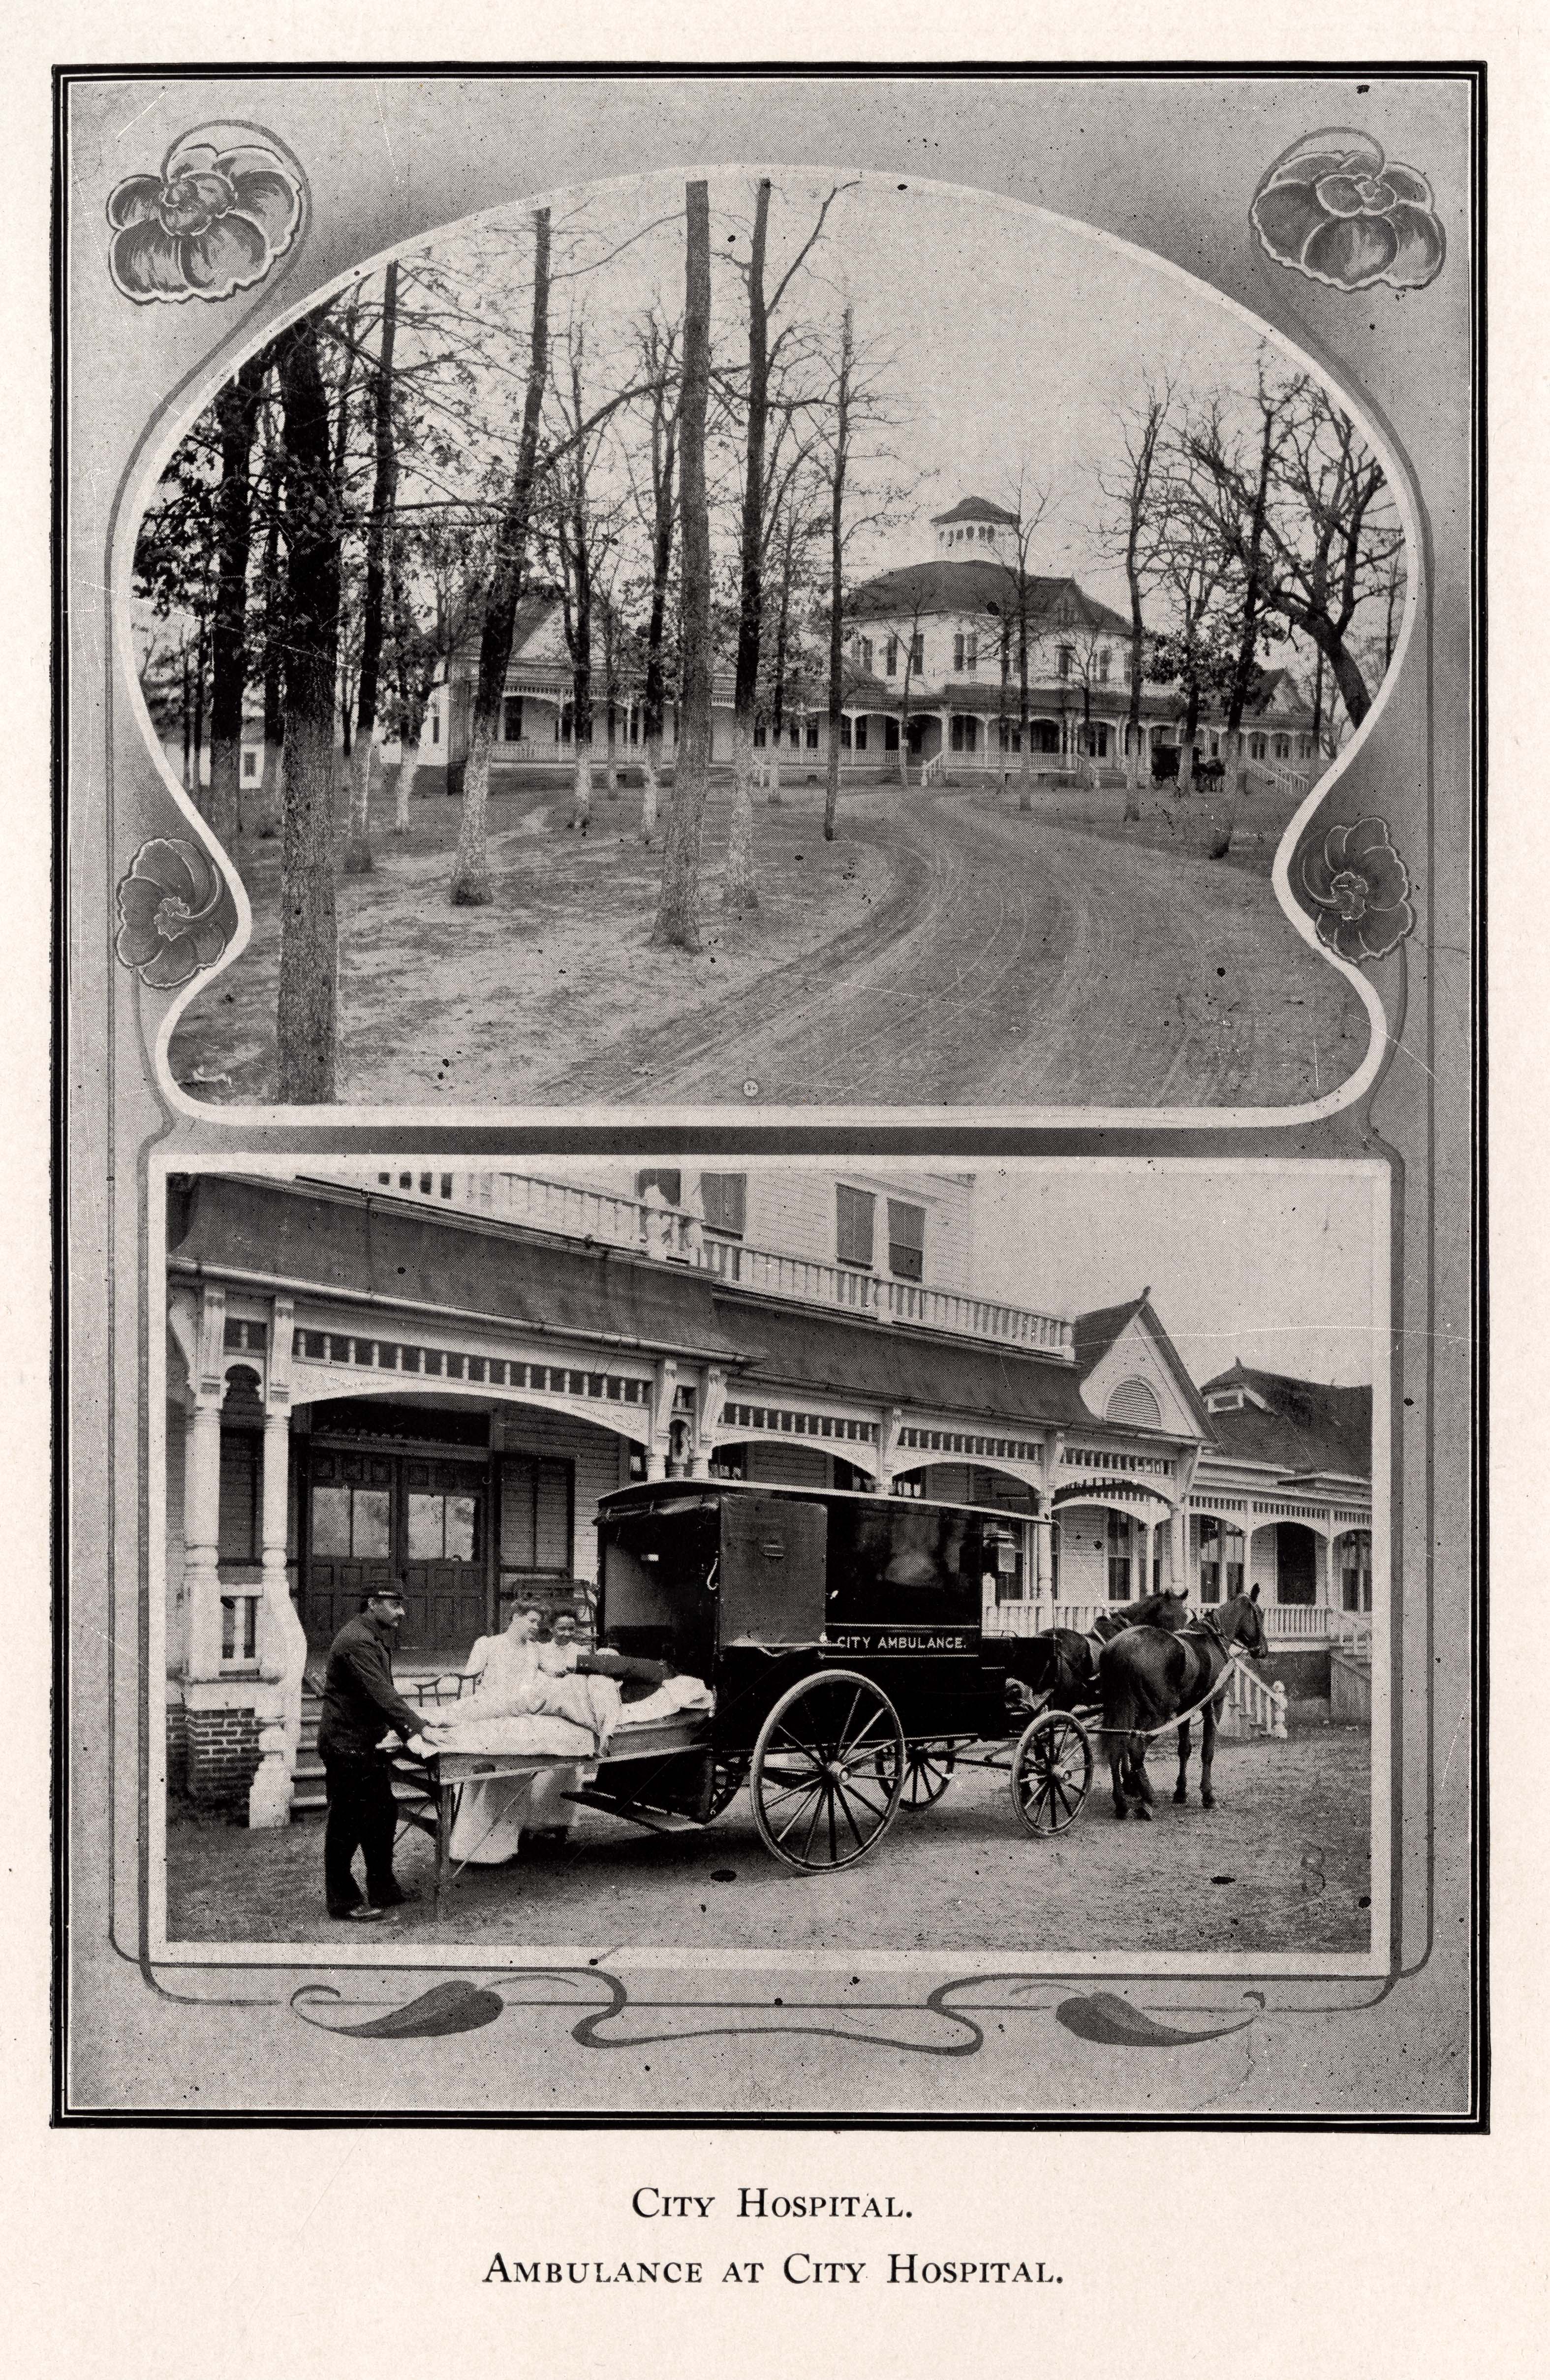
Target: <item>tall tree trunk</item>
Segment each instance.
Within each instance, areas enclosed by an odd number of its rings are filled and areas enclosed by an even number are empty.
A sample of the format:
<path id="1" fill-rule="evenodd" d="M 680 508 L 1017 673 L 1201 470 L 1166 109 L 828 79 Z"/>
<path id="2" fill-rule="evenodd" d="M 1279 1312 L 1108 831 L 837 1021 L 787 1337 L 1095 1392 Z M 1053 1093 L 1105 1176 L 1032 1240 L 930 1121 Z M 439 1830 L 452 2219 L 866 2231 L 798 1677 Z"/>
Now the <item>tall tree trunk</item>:
<path id="1" fill-rule="evenodd" d="M 1028 590 L 1025 563 L 1020 554 L 1018 569 L 1018 645 L 1020 738 L 1019 811 L 1025 814 L 1032 811 L 1032 767 L 1029 679 L 1028 630 Z"/>
<path id="2" fill-rule="evenodd" d="M 708 184 L 699 180 L 686 185 L 686 298 L 684 377 L 680 419 L 683 584 L 683 686 L 673 804 L 667 832 L 661 892 L 652 936 L 653 944 L 698 952 L 701 849 L 711 738 L 710 542 L 705 467 L 706 422 L 708 392 L 710 306 Z"/>
<path id="3" fill-rule="evenodd" d="M 580 491 L 581 460 L 578 454 L 576 489 L 572 521 L 573 548 L 570 558 L 570 574 L 575 591 L 574 616 L 571 631 L 575 753 L 573 812 L 568 826 L 586 832 L 589 827 L 591 796 L 592 680 L 592 608 L 591 566 L 587 523 Z M 581 419 L 579 387 L 577 391 L 577 419 Z"/>
<path id="4" fill-rule="evenodd" d="M 217 839 L 229 848 L 239 832 L 242 717 L 247 678 L 246 621 L 251 528 L 250 464 L 260 407 L 271 360 L 266 350 L 250 358 L 217 394 L 215 408 L 221 455 L 221 478 L 214 500 L 217 578 L 212 639 L 211 760 L 210 820 Z"/>
<path id="5" fill-rule="evenodd" d="M 280 565 L 281 472 L 277 467 L 272 473 L 266 522 L 263 567 L 264 580 L 263 738 L 262 774 L 267 812 L 273 824 L 263 832 L 279 832 L 282 812 L 281 769 L 285 721 L 283 663 L 283 591 Z"/>
<path id="6" fill-rule="evenodd" d="M 181 714 L 182 747 L 182 783 L 184 790 L 194 799 L 195 807 L 199 808 L 198 787 L 192 759 L 193 744 L 192 674 L 188 638 L 185 634 L 180 648 L 182 687 Z"/>
<path id="7" fill-rule="evenodd" d="M 1183 736 L 1181 747 L 1178 783 L 1181 795 L 1188 796 L 1193 789 L 1195 748 L 1194 740 L 1199 725 L 1202 697 L 1198 680 L 1192 680 L 1188 686 Z"/>
<path id="8" fill-rule="evenodd" d="M 999 757 L 999 792 L 1006 793 L 1009 773 L 1008 748 L 1010 743 L 1009 725 L 1010 656 L 1004 631 L 999 638 L 999 670 L 998 727 Z"/>
<path id="9" fill-rule="evenodd" d="M 835 397 L 835 431 L 831 480 L 828 756 L 827 759 L 824 833 L 826 841 L 835 840 L 839 792 L 843 662 L 842 620 L 843 581 L 843 514 L 850 429 L 851 382 L 854 358 L 853 310 L 847 305 L 842 319 L 841 361 Z"/>
<path id="10" fill-rule="evenodd" d="M 906 650 L 901 704 L 899 780 L 901 786 L 908 792 L 911 783 L 909 766 L 909 734 L 911 719 L 910 699 L 913 670 L 914 637 L 912 632 Z"/>
<path id="11" fill-rule="evenodd" d="M 465 771 L 460 832 L 450 892 L 454 905 L 484 905 L 493 898 L 487 853 L 487 810 L 490 755 L 499 727 L 516 612 L 526 580 L 527 542 L 540 416 L 548 371 L 548 317 L 550 288 L 551 216 L 547 208 L 535 212 L 535 256 L 531 342 L 517 461 L 499 533 L 481 632 L 478 673 Z"/>
<path id="12" fill-rule="evenodd" d="M 390 595 L 394 612 L 395 674 L 397 694 L 400 759 L 394 787 L 394 811 L 392 831 L 396 837 L 410 833 L 409 806 L 418 766 L 419 742 L 430 674 L 428 671 L 424 688 L 409 663 L 410 621 L 402 574 L 402 557 L 396 537 L 390 549 Z"/>
<path id="13" fill-rule="evenodd" d="M 1225 856 L 1229 847 L 1243 787 L 1241 721 L 1253 677 L 1260 616 L 1261 577 L 1265 519 L 1275 446 L 1276 414 L 1261 394 L 1262 444 L 1246 561 L 1242 621 L 1229 698 L 1224 745 L 1224 771 L 1228 807 L 1223 836 L 1210 856 Z"/>
<path id="14" fill-rule="evenodd" d="M 784 725 L 786 673 L 790 631 L 790 611 L 796 524 L 793 509 L 788 511 L 783 553 L 775 652 L 772 745 L 768 780 L 769 807 L 781 806 L 781 739 Z"/>
<path id="15" fill-rule="evenodd" d="M 195 801 L 200 814 L 208 820 L 210 812 L 210 795 L 203 766 L 205 741 L 205 707 L 207 676 L 208 628 L 206 622 L 201 618 L 197 634 L 195 651 L 193 747 Z"/>
<path id="16" fill-rule="evenodd" d="M 284 1104 L 328 1102 L 334 1098 L 337 1018 L 337 954 L 334 876 L 333 716 L 341 574 L 341 519 L 329 437 L 329 405 L 319 360 L 317 316 L 296 322 L 276 342 L 285 416 L 287 567 L 281 927 L 277 1027 L 279 1099 Z"/>
<path id="17" fill-rule="evenodd" d="M 754 871 L 752 800 L 754 734 L 762 628 L 762 564 L 765 449 L 768 409 L 768 327 L 764 279 L 771 182 L 761 178 L 757 189 L 748 278 L 749 322 L 747 417 L 741 542 L 740 604 L 735 680 L 732 805 L 728 850 L 722 905 L 744 910 L 759 905 Z"/>
<path id="18" fill-rule="evenodd" d="M 393 420 L 394 361 L 396 330 L 398 264 L 391 261 L 385 268 L 380 349 L 374 389 L 374 478 L 367 536 L 362 643 L 356 721 L 357 737 L 344 865 L 346 873 L 369 873 L 373 865 L 369 839 L 369 796 L 385 610 L 387 540 L 396 485 L 397 466 Z"/>

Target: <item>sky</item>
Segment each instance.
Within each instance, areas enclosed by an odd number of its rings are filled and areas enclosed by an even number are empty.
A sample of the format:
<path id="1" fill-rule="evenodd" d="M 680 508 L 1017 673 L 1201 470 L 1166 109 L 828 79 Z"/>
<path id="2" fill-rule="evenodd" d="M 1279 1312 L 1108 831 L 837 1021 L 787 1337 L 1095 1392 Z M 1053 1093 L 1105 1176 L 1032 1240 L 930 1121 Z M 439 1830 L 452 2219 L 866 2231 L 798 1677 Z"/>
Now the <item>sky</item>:
<path id="1" fill-rule="evenodd" d="M 923 479 L 912 518 L 856 548 L 857 565 L 870 569 L 919 558 L 932 550 L 927 519 L 969 493 L 1006 502 L 1020 468 L 1055 499 L 1031 559 L 1044 572 L 1080 571 L 1084 586 L 1109 602 L 1124 602 L 1123 571 L 1096 552 L 1094 464 L 1117 452 L 1116 410 L 1139 397 L 1148 379 L 1171 378 L 1183 399 L 1218 386 L 1251 387 L 1261 334 L 1203 286 L 1096 236 L 989 197 L 872 176 L 839 191 L 817 245 L 786 304 L 830 323 L 852 303 L 857 341 L 892 358 L 883 378 L 895 420 L 893 476 Z M 594 369 L 602 375 L 611 339 L 658 294 L 673 315 L 683 307 L 683 181 L 672 174 L 553 196 L 556 262 L 625 246 L 593 272 L 555 284 L 555 329 L 581 304 L 590 314 Z M 756 169 L 741 168 L 710 176 L 713 336 L 736 347 L 746 335 L 742 280 L 728 261 L 748 255 Z M 830 178 L 774 167 L 767 289 L 772 291 L 812 226 Z M 428 245 L 450 262 L 467 253 L 468 235 L 452 230 Z M 501 222 L 520 225 L 527 209 L 502 212 Z"/>
<path id="2" fill-rule="evenodd" d="M 1197 1385 L 1241 1359 L 1250 1366 L 1344 1384 L 1371 1383 L 1387 1345 L 1374 1305 L 1374 1186 L 1382 1171 L 1349 1163 L 1081 1159 L 1038 1160 L 975 1168 L 973 1291 L 1064 1318 L 1150 1293 L 1154 1308 Z M 537 1160 L 524 1171 L 634 1195 L 633 1166 Z M 903 1184 L 937 1170 L 927 1163 L 896 1169 Z M 867 1160 L 866 1179 L 886 1178 L 894 1169 Z M 834 1173 L 832 1159 L 801 1170 Z"/>

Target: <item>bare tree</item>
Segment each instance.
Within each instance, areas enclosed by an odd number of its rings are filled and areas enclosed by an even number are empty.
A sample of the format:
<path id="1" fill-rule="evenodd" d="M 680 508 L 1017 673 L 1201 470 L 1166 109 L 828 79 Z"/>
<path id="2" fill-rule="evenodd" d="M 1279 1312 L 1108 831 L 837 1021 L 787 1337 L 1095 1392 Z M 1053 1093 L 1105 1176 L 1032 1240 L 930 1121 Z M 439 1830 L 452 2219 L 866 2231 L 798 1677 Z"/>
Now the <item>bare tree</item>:
<path id="1" fill-rule="evenodd" d="M 642 841 L 649 845 L 656 834 L 664 719 L 664 635 L 673 546 L 675 486 L 682 385 L 679 371 L 680 326 L 666 324 L 654 310 L 641 329 L 638 345 L 642 378 L 648 382 L 649 415 L 649 498 L 636 497 L 649 540 L 650 557 L 642 735 L 644 783 L 640 832 Z"/>
<path id="2" fill-rule="evenodd" d="M 454 905 L 485 905 L 493 898 L 487 847 L 488 791 L 491 752 L 497 735 L 517 610 L 527 579 L 528 540 L 542 405 L 548 376 L 551 217 L 548 208 L 535 211 L 532 313 L 523 415 L 515 461 L 499 527 L 481 631 L 478 670 L 465 774 L 460 833 L 449 896 Z"/>
<path id="3" fill-rule="evenodd" d="M 1245 588 L 1245 620 L 1277 613 L 1323 654 L 1354 727 L 1364 718 L 1373 699 L 1354 647 L 1352 630 L 1363 603 L 1384 597 L 1403 548 L 1403 531 L 1380 463 L 1362 442 L 1350 419 L 1310 374 L 1277 382 L 1262 358 L 1255 390 L 1256 431 L 1248 439 L 1237 431 L 1229 402 L 1215 399 L 1184 441 L 1193 489 Z M 1229 721 L 1236 759 L 1237 722 Z"/>
<path id="4" fill-rule="evenodd" d="M 373 395 L 374 476 L 368 523 L 361 645 L 348 827 L 343 863 L 345 873 L 369 873 L 372 867 L 369 835 L 369 796 L 386 603 L 388 537 L 397 478 L 397 458 L 394 430 L 394 359 L 397 325 L 398 265 L 391 261 L 386 267 Z"/>
<path id="5" fill-rule="evenodd" d="M 1122 552 L 1130 607 L 1130 693 L 1125 735 L 1125 822 L 1140 820 L 1141 703 L 1145 648 L 1144 600 L 1155 590 L 1162 571 L 1156 532 L 1169 503 L 1164 433 L 1172 395 L 1171 383 L 1147 382 L 1139 399 L 1118 417 L 1121 459 L 1097 473 L 1097 484 L 1108 507 L 1108 543 Z"/>
<path id="6" fill-rule="evenodd" d="M 666 839 L 661 892 L 651 939 L 654 944 L 698 952 L 701 851 L 710 750 L 713 668 L 710 618 L 710 544 L 705 456 L 710 358 L 710 300 L 708 185 L 704 180 L 686 184 L 686 244 L 684 371 L 679 417 L 683 573 L 683 705 L 673 805 Z"/>
<path id="7" fill-rule="evenodd" d="M 297 319 L 275 342 L 285 419 L 287 569 L 281 925 L 277 1027 L 279 1099 L 285 1103 L 311 1104 L 334 1099 L 337 1025 L 337 949 L 333 859 L 333 698 L 336 665 L 342 530 L 327 392 L 319 362 L 319 310 Z"/>
<path id="8" fill-rule="evenodd" d="M 820 204 L 813 227 L 768 298 L 765 281 L 771 183 L 765 177 L 758 182 L 748 263 L 734 256 L 747 292 L 749 318 L 737 650 L 735 683 L 732 809 L 723 904 L 732 908 L 757 907 L 758 898 L 753 866 L 753 759 L 763 619 L 763 566 L 770 520 L 780 498 L 771 483 L 782 440 L 791 433 L 794 406 L 790 399 L 783 406 L 773 455 L 767 455 L 772 370 L 790 334 L 790 325 L 771 340 L 770 326 L 821 235 L 840 186 L 833 187 Z M 826 820 L 826 835 L 832 836 L 831 822 Z"/>
<path id="9" fill-rule="evenodd" d="M 1035 480 L 1026 466 L 1022 466 L 1010 484 L 1011 552 L 1002 561 L 1003 599 L 995 613 L 998 649 L 1009 652 L 1017 666 L 1020 763 L 1019 810 L 1026 813 L 1032 810 L 1032 768 L 1029 684 L 1031 624 L 1040 600 L 1040 581 L 1031 565 L 1036 538 L 1056 500 L 1050 488 Z"/>
<path id="10" fill-rule="evenodd" d="M 251 535 L 252 454 L 260 407 L 272 359 L 267 348 L 248 360 L 217 394 L 214 405 L 221 451 L 221 480 L 214 497 L 215 593 L 211 632 L 212 678 L 210 820 L 216 837 L 230 850 L 238 837 L 240 816 L 240 756 L 243 710 L 247 681 L 247 584 Z"/>

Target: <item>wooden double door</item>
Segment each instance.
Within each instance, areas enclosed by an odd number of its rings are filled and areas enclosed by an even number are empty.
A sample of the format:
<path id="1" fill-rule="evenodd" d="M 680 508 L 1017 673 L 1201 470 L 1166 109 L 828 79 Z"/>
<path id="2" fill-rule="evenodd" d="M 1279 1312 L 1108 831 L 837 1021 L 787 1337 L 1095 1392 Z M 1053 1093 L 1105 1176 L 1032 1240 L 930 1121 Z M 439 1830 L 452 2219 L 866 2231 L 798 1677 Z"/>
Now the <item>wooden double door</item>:
<path id="1" fill-rule="evenodd" d="M 404 1653 L 461 1655 L 487 1627 L 493 1592 L 490 1458 L 486 1455 L 349 1448 L 313 1443 L 304 1505 L 304 1625 L 313 1652 L 324 1650 L 340 1627 L 361 1609 L 362 1598 L 373 1586 L 402 1579 L 407 1610 L 397 1645 Z"/>

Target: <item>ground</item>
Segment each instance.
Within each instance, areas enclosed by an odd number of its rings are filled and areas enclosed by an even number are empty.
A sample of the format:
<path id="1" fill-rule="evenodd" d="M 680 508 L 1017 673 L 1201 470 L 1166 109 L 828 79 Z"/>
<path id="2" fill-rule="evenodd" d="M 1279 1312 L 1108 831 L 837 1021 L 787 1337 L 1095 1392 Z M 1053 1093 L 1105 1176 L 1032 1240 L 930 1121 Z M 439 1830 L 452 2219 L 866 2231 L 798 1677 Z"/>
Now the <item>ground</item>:
<path id="1" fill-rule="evenodd" d="M 569 793 L 551 779 L 491 796 L 490 845 L 496 899 L 487 909 L 454 909 L 445 899 L 460 806 L 440 793 L 415 803 L 412 836 L 391 836 L 391 776 L 377 804 L 374 873 L 340 879 L 340 1099 L 369 1104 L 945 1104 L 1285 1105 L 1323 1096 L 1353 1073 L 1367 1045 L 1366 1015 L 1345 981 L 1299 939 L 1275 902 L 1268 873 L 1292 800 L 1257 793 L 1242 805 L 1226 859 L 1209 857 L 1224 829 L 1219 796 L 1146 794 L 1141 821 L 1124 825 L 1121 790 L 1037 789 L 1030 814 L 992 782 L 926 791 L 873 785 L 843 794 L 839 840 L 823 842 L 821 786 L 790 783 L 779 808 L 755 800 L 758 909 L 733 915 L 720 906 L 730 794 L 713 785 L 707 815 L 703 953 L 650 950 L 661 856 L 638 843 L 639 789 L 596 795 L 587 834 L 568 829 Z M 186 1012 L 172 1039 L 173 1073 L 194 1094 L 218 1102 L 272 1100 L 280 844 L 250 834 L 239 854 L 255 916 L 249 948 Z"/>
<path id="2" fill-rule="evenodd" d="M 333 1925 L 321 1906 L 322 1826 L 313 1819 L 273 1832 L 184 1815 L 169 1826 L 167 1885 L 170 1940 L 287 1942 L 390 1941 L 397 1950 L 424 1945 L 602 1946 L 612 1957 L 633 1946 L 789 1951 L 941 1949 L 1025 1953 L 1360 1951 L 1369 1945 L 1371 1736 L 1363 1730 L 1321 1728 L 1284 1742 L 1220 1742 L 1216 1759 L 1217 1808 L 1170 1803 L 1174 1762 L 1160 1745 L 1149 1763 L 1159 1798 L 1154 1824 L 1115 1821 L 1103 1776 L 1072 1829 L 1057 1840 L 1031 1840 L 1016 1823 L 1004 1774 L 961 1767 L 941 1802 L 920 1815 L 902 1813 L 867 1860 L 829 1877 L 802 1876 L 773 1862 L 756 1835 L 746 1791 L 704 1833 L 652 1837 L 599 1812 L 581 1810 L 563 1852 L 463 1872 L 440 1923 L 431 1912 L 432 1846 L 418 1832 L 402 1839 L 397 1873 L 425 1895 L 386 1931 Z"/>

